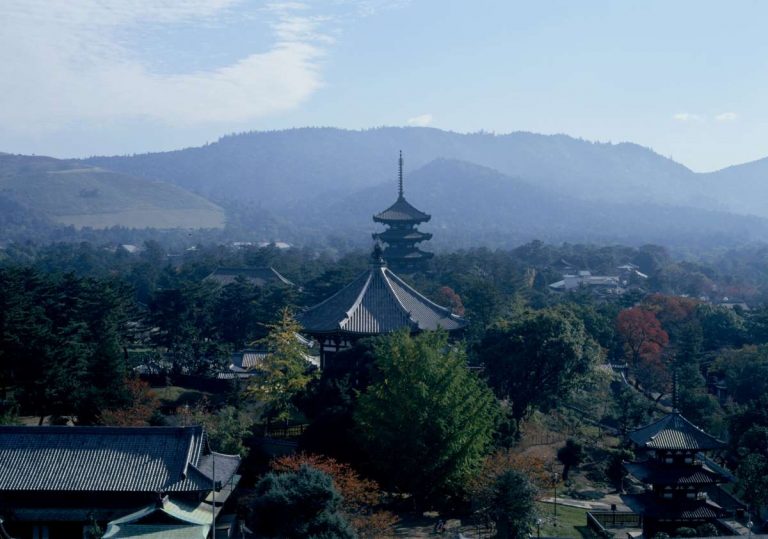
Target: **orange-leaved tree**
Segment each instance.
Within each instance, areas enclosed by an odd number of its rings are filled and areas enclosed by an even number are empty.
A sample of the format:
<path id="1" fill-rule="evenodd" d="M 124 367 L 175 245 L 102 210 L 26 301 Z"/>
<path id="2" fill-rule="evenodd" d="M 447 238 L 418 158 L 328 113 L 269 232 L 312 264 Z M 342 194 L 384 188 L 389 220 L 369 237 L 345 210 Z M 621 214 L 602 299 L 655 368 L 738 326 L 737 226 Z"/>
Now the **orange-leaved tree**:
<path id="1" fill-rule="evenodd" d="M 332 478 L 334 485 L 343 498 L 343 507 L 348 519 L 361 538 L 372 538 L 387 535 L 397 521 L 395 515 L 388 511 L 378 509 L 382 502 L 382 493 L 378 482 L 363 478 L 348 464 L 339 462 L 332 458 L 316 454 L 298 453 L 277 458 L 271 462 L 270 467 L 276 472 L 298 471 L 302 466 L 308 466 L 319 470 L 327 474 Z"/>
<path id="2" fill-rule="evenodd" d="M 100 414 L 99 422 L 104 425 L 111 426 L 144 426 L 149 425 L 151 418 L 159 407 L 159 400 L 150 387 L 148 383 L 137 378 L 127 378 L 125 384 L 130 401 L 125 407 L 106 410 Z"/>

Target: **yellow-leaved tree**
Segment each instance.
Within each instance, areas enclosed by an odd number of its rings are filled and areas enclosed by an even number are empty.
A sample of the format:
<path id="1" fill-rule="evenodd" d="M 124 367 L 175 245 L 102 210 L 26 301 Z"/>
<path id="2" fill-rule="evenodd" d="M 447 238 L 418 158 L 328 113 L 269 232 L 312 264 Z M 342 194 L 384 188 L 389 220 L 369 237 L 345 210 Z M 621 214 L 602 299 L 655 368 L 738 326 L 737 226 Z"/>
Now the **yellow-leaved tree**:
<path id="1" fill-rule="evenodd" d="M 266 348 L 267 352 L 262 364 L 257 368 L 258 374 L 250 378 L 247 392 L 249 396 L 264 404 L 266 417 L 271 420 L 288 420 L 294 407 L 293 399 L 315 376 L 316 372 L 306 357 L 306 348 L 298 337 L 301 327 L 294 317 L 290 309 L 284 307 L 277 322 L 267 325 L 268 333 L 266 337 L 257 342 Z"/>

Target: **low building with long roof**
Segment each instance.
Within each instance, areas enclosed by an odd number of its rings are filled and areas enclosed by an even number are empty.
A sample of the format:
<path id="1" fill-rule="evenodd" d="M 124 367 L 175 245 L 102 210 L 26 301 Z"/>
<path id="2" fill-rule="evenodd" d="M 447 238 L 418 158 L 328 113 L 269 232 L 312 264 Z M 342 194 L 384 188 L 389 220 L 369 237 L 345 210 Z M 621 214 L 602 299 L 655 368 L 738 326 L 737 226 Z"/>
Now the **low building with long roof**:
<path id="1" fill-rule="evenodd" d="M 167 495 L 179 506 L 198 508 L 197 516 L 206 511 L 206 500 L 214 491 L 230 491 L 237 480 L 236 473 L 240 464 L 240 456 L 217 453 L 210 449 L 202 426 L 174 427 L 57 427 L 0 426 L 0 514 L 11 537 L 83 537 L 86 529 L 95 524 L 103 527 L 107 523 L 156 505 L 159 497 Z M 212 504 L 207 512 L 214 512 Z"/>

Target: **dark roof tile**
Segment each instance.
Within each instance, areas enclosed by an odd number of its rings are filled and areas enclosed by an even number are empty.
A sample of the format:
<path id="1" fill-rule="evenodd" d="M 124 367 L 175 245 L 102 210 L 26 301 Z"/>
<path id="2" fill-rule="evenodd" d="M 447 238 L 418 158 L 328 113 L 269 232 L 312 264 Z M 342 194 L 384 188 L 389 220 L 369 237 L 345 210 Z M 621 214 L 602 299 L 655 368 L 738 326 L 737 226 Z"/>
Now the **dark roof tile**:
<path id="1" fill-rule="evenodd" d="M 647 462 L 629 462 L 624 464 L 625 469 L 632 475 L 644 483 L 660 485 L 674 485 L 681 484 L 690 485 L 713 484 L 727 482 L 726 478 L 720 474 L 704 466 L 697 466 L 665 465 L 658 463 L 645 461 Z"/>
<path id="2" fill-rule="evenodd" d="M 417 209 L 413 206 L 401 195 L 394 204 L 382 212 L 373 216 L 373 221 L 382 223 L 393 222 L 425 222 L 430 220 L 431 216 Z"/>
<path id="3" fill-rule="evenodd" d="M 629 433 L 629 438 L 640 447 L 652 449 L 668 449 L 673 450 L 677 449 L 708 450 L 725 448 L 725 443 L 708 434 L 694 425 L 677 412 L 673 412 L 654 423 Z"/>
<path id="4" fill-rule="evenodd" d="M 197 466 L 206 466 L 206 455 L 210 455 L 202 427 L 36 427 L 4 426 L 0 429 L 0 491 L 139 491 L 144 492 L 167 491 L 201 491 L 210 490 L 212 478 Z M 229 470 L 231 465 L 222 463 L 222 471 Z M 217 467 L 217 480 L 221 476 Z"/>
<path id="5" fill-rule="evenodd" d="M 271 267 L 219 267 L 206 278 L 215 281 L 223 286 L 233 283 L 238 277 L 242 277 L 255 286 L 259 288 L 270 285 L 296 286 L 292 282 L 279 273 L 278 271 Z"/>
<path id="6" fill-rule="evenodd" d="M 392 332 L 402 328 L 409 328 L 413 330 L 435 330 L 439 328 L 451 331 L 463 328 L 467 325 L 466 320 L 451 313 L 450 309 L 439 306 L 422 295 L 403 281 L 386 267 L 374 265 L 371 269 L 361 274 L 348 285 L 328 299 L 299 315 L 298 320 L 306 332 L 311 334 L 336 332 L 373 335 Z"/>

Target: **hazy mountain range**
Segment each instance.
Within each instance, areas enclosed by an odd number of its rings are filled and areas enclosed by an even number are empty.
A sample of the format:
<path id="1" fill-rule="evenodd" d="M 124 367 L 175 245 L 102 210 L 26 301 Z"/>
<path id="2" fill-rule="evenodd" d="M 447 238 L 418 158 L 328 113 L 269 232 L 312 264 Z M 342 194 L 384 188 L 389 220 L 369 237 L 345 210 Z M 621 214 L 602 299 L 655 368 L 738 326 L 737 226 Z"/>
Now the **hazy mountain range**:
<path id="1" fill-rule="evenodd" d="M 562 135 L 549 136 L 518 132 L 506 135 L 453 133 L 429 128 L 381 128 L 359 131 L 324 128 L 305 128 L 229 135 L 210 145 L 169 152 L 59 162 L 73 169 L 64 174 L 47 172 L 44 179 L 57 189 L 73 177 L 83 184 L 82 175 L 100 178 L 99 193 L 111 186 L 140 185 L 145 204 L 151 201 L 159 208 L 193 209 L 214 212 L 199 226 L 214 226 L 212 216 L 223 206 L 229 220 L 260 239 L 288 239 L 294 241 L 332 235 L 357 243 L 369 242 L 374 227 L 370 215 L 393 203 L 396 197 L 397 152 L 404 150 L 407 199 L 434 217 L 424 228 L 435 233 L 434 245 L 509 245 L 535 238 L 551 241 L 648 242 L 712 245 L 768 239 L 768 206 L 761 202 L 768 198 L 768 159 L 702 174 L 635 144 L 594 143 Z M 124 208 L 89 207 L 81 194 L 94 187 L 77 187 L 78 197 L 57 197 L 44 203 L 19 195 L 18 185 L 23 174 L 17 170 L 14 200 L 63 222 L 90 225 L 85 217 L 64 221 L 61 216 L 121 213 L 129 218 L 136 199 Z M 172 218 L 152 226 L 174 226 Z M 148 220 L 136 220 L 135 227 L 147 226 Z M 170 183 L 179 191 L 170 195 Z M 35 183 L 42 189 L 39 173 Z M 175 226 L 190 226 L 186 220 Z"/>

